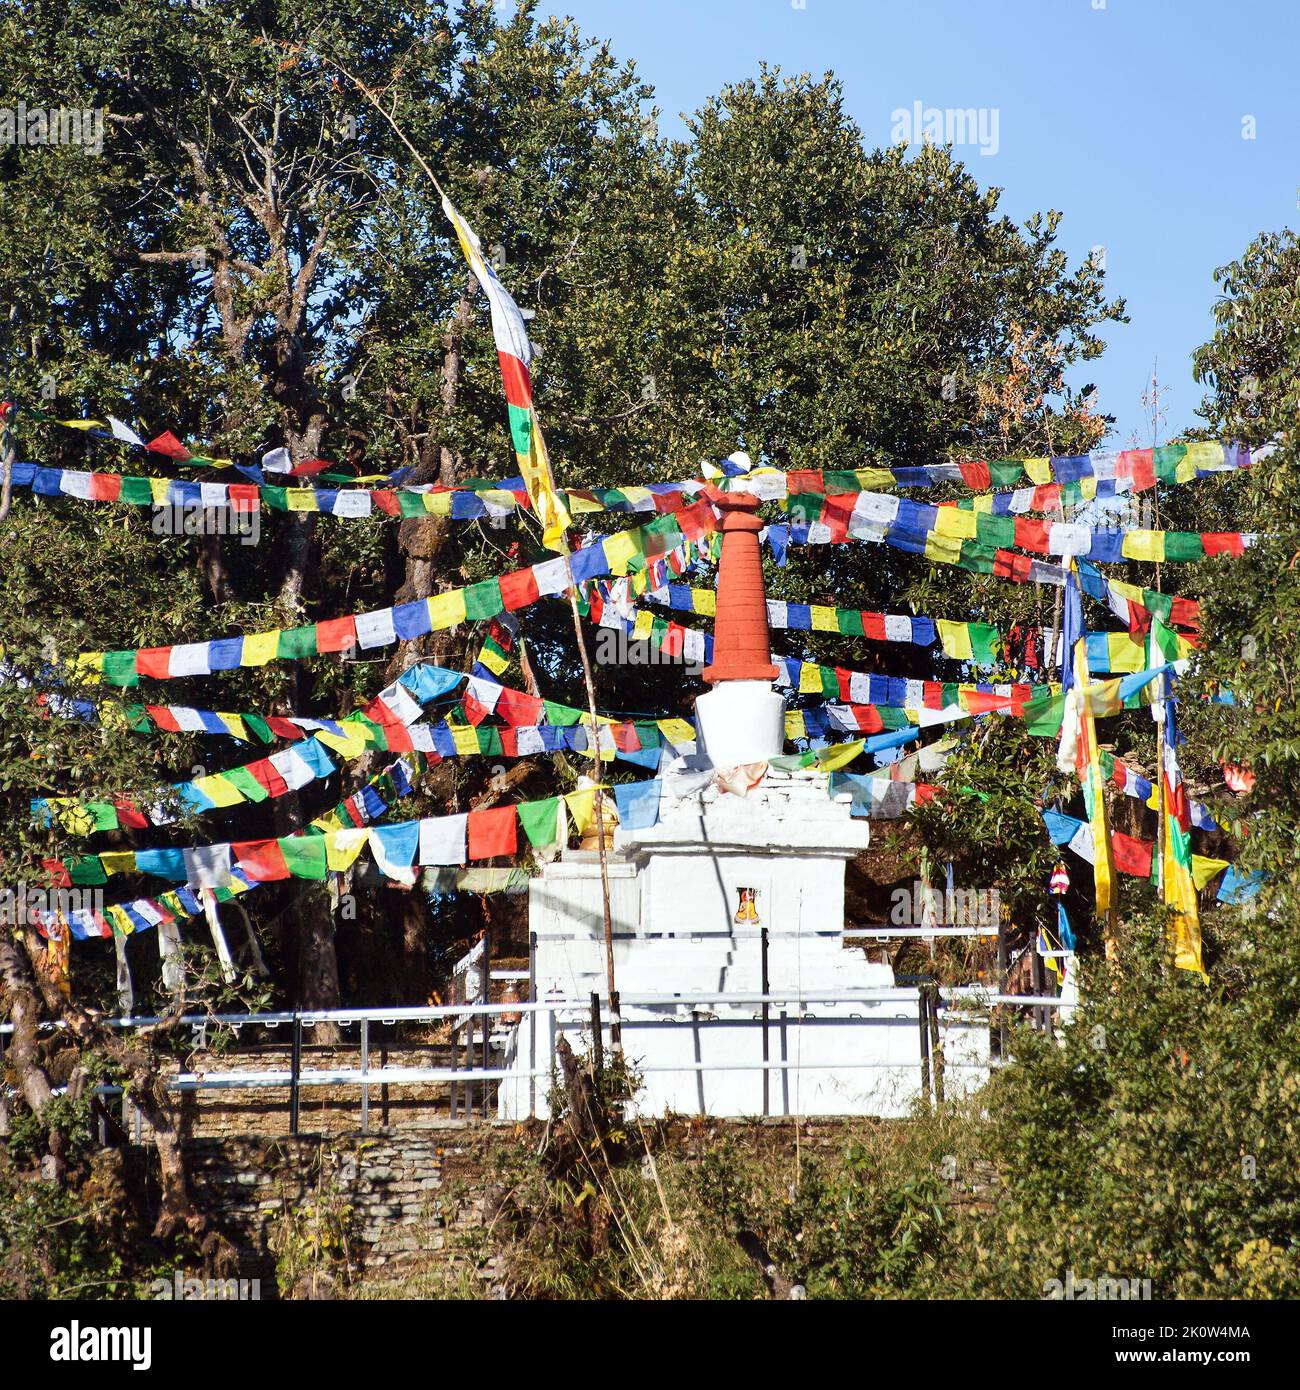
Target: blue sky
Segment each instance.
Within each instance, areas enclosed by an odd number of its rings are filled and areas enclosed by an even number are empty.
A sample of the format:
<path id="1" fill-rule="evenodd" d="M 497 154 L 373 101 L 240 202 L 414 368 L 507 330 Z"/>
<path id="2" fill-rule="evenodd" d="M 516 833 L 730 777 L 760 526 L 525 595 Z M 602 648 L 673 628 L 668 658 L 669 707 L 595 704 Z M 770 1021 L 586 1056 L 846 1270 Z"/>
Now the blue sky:
<path id="1" fill-rule="evenodd" d="M 997 152 L 983 155 L 977 143 L 957 151 L 982 185 L 1003 188 L 1002 211 L 1020 223 L 1035 209 L 1061 210 L 1060 243 L 1074 262 L 1104 246 L 1108 292 L 1127 298 L 1130 324 L 1108 326 L 1103 358 L 1074 370 L 1072 384 L 1097 383 L 1100 409 L 1116 417 L 1111 445 L 1150 444 L 1150 426 L 1140 399 L 1157 361 L 1169 419 L 1162 438 L 1192 423 L 1201 391 L 1191 376 L 1191 351 L 1212 332 L 1213 270 L 1238 255 L 1257 233 L 1300 223 L 1300 85 L 1292 71 L 1300 51 L 1300 2 L 1288 0 L 1060 0 L 567 0 L 540 11 L 571 15 L 588 36 L 605 38 L 657 89 L 663 134 L 681 135 L 680 111 L 692 111 L 725 84 L 754 74 L 764 59 L 788 72 L 833 70 L 844 85 L 846 105 L 870 146 L 889 144 L 895 109 L 986 108 L 997 113 Z M 1245 118 L 1254 120 L 1254 139 L 1242 138 Z"/>

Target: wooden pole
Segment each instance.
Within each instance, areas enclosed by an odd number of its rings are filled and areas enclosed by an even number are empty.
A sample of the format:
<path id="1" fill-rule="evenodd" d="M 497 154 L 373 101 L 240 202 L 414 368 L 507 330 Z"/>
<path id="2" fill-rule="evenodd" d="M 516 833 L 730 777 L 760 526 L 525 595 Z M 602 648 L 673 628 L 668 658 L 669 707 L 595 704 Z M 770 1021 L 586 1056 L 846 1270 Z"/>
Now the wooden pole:
<path id="1" fill-rule="evenodd" d="M 595 805 L 595 817 L 602 888 L 607 984 L 610 1001 L 610 1043 L 616 1051 L 621 1051 L 621 1025 L 615 985 L 610 894 L 604 835 L 604 821 L 598 775 Z M 593 754 L 598 774 L 601 767 L 595 694 L 590 662 L 578 607 L 576 583 L 566 546 L 565 556 L 574 629 L 582 665 L 588 701 Z M 320 54 L 323 61 L 343 75 L 381 115 L 414 158 L 439 195 L 445 199 L 446 193 L 427 162 L 390 113 L 369 88 L 334 59 Z M 534 415 L 534 428 L 540 438 L 541 428 Z M 554 487 L 548 464 L 548 483 Z"/>
<path id="2" fill-rule="evenodd" d="M 0 522 L 6 518 L 11 507 L 13 467 L 16 459 L 16 450 L 12 428 L 12 421 L 16 408 L 12 402 L 0 402 L 0 459 L 3 469 L 3 480 L 0 484 Z"/>

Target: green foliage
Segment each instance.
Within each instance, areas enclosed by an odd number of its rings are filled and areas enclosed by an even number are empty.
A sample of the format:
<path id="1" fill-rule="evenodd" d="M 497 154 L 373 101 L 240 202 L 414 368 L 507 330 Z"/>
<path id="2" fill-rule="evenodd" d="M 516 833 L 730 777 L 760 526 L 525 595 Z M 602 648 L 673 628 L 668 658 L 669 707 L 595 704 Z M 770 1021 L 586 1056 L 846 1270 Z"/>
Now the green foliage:
<path id="1" fill-rule="evenodd" d="M 1293 1156 L 1300 1125 L 1300 1076 L 1295 1065 L 1300 979 L 1294 903 L 1275 903 L 1271 912 L 1220 925 L 1212 986 L 1172 969 L 1159 916 L 1129 918 L 1115 963 L 1084 966 L 1088 1002 L 1056 1041 L 1027 1033 L 1016 1038 L 1016 1065 L 998 1074 L 989 1089 L 986 1151 L 1004 1175 L 996 1222 L 979 1240 L 971 1276 L 975 1288 L 993 1296 L 1041 1297 L 1046 1280 L 1107 1275 L 1150 1280 L 1155 1298 L 1294 1297 L 1300 1285 L 1292 1218 L 1300 1187 Z"/>

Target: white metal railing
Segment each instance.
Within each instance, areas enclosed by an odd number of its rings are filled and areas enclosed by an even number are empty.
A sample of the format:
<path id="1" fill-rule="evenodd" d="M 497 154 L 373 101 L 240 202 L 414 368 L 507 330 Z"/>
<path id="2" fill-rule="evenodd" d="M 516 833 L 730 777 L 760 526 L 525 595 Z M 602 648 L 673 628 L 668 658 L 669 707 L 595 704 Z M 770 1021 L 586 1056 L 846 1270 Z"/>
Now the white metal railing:
<path id="1" fill-rule="evenodd" d="M 536 1114 L 537 1085 L 553 1079 L 554 1040 L 560 1032 L 578 1026 L 603 1042 L 608 1029 L 608 1000 L 595 993 L 585 1000 L 560 997 L 514 1002 L 462 1002 L 414 1007 L 356 1008 L 247 1014 L 189 1014 L 176 1021 L 202 1043 L 209 1028 L 275 1031 L 287 1025 L 292 1052 L 290 1067 L 259 1071 L 235 1064 L 224 1070 L 187 1070 L 165 1078 L 168 1088 L 178 1092 L 289 1089 L 290 1132 L 298 1133 L 300 1092 L 316 1087 L 358 1087 L 362 1130 L 369 1128 L 372 1087 L 400 1086 L 447 1086 L 453 1118 L 462 1092 L 464 1108 L 489 1114 L 491 1085 L 508 1080 L 528 1084 L 528 1113 Z M 831 1061 L 772 1059 L 767 1054 L 769 1032 L 791 1027 L 895 1025 L 921 1004 L 919 1022 L 923 1035 L 927 1027 L 923 990 L 889 987 L 829 991 L 697 992 L 643 994 L 619 999 L 623 1033 L 678 1024 L 754 1027 L 762 1036 L 762 1060 L 676 1061 L 637 1066 L 641 1073 L 763 1072 L 772 1073 L 906 1069 L 915 1062 L 881 1061 L 847 1055 Z M 409 1047 L 450 1048 L 450 1065 L 410 1066 L 371 1065 L 371 1026 L 390 1026 L 451 1021 L 450 1043 L 410 1043 Z M 937 1001 L 951 1024 L 968 1023 L 974 1015 L 1002 1007 L 1033 1009 L 1039 1017 L 1076 1005 L 1052 995 L 1010 995 L 975 986 L 939 988 Z M 302 1064 L 303 1033 L 321 1024 L 359 1031 L 359 1067 L 313 1067 Z M 152 1017 L 105 1019 L 112 1026 L 128 1030 L 154 1026 L 164 1020 Z M 997 1062 L 944 1060 L 941 1070 L 986 1069 Z M 522 1054 L 519 1065 L 501 1066 L 490 1055 L 516 1046 Z M 928 1089 L 931 1063 L 927 1043 L 923 1042 L 921 1065 Z M 538 1048 L 537 1021 L 541 1017 L 550 1039 L 545 1049 Z M 93 1092 L 100 1097 L 121 1096 L 121 1088 L 105 1085 Z M 507 1015 L 512 1029 L 504 1033 L 491 1028 Z M 463 1066 L 457 1029 L 467 1032 Z M 817 1007 L 830 1005 L 837 1011 L 818 1014 Z M 650 1011 L 650 1017 L 630 1015 L 629 1010 Z M 499 972 L 525 978 L 528 972 Z M 773 1007 L 786 1011 L 774 1019 Z"/>

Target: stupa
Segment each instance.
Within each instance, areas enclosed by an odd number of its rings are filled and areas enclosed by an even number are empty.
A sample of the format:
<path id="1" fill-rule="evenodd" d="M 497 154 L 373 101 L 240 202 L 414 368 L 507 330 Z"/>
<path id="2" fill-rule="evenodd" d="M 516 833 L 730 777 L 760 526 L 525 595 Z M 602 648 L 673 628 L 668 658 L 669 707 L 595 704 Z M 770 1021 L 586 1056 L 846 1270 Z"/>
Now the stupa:
<path id="1" fill-rule="evenodd" d="M 783 752 L 785 700 L 775 688 L 760 546 L 758 499 L 739 488 L 708 491 L 722 518 L 712 663 L 702 673 L 710 689 L 696 699 L 698 752 L 664 771 L 658 821 L 648 828 L 618 827 L 607 863 L 624 1051 L 644 1083 L 636 1103 L 643 1113 L 681 1112 L 725 1115 L 905 1114 L 921 1085 L 918 991 L 896 985 L 891 967 L 870 962 L 843 938 L 845 865 L 869 845 L 869 823 L 853 817 L 848 797 L 831 798 L 824 772 L 779 770 L 769 762 Z M 569 850 L 545 867 L 530 887 L 529 922 L 536 998 L 584 1001 L 607 992 L 601 877 L 597 852 Z M 523 1021 L 508 1047 L 507 1065 L 522 1074 L 501 1083 L 499 1109 L 506 1119 L 546 1113 L 547 1081 L 524 1074 L 552 1067 L 555 1033 L 568 1033 L 575 1048 L 589 1044 L 586 1008 L 551 1026 L 547 1014 Z M 945 1029 L 953 1056 L 987 1056 L 987 1029 Z"/>

